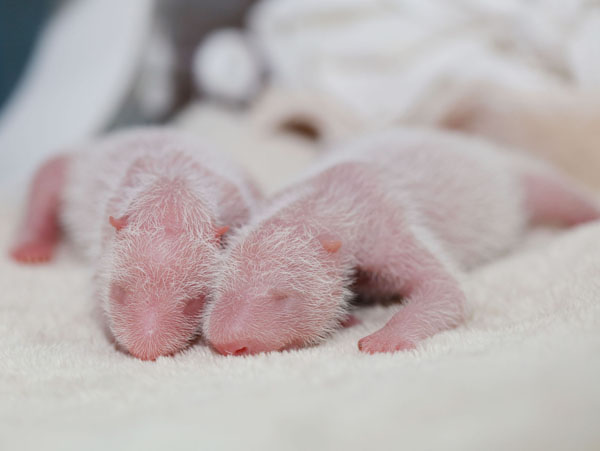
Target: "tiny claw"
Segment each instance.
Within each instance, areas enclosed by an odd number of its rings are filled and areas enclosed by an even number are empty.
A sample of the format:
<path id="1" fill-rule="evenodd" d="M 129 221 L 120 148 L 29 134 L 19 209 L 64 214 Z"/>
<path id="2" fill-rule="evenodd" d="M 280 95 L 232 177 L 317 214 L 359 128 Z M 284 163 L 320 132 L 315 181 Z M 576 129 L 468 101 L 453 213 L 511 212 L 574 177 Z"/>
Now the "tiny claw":
<path id="1" fill-rule="evenodd" d="M 13 259 L 18 262 L 28 264 L 35 264 L 47 262 L 51 260 L 53 254 L 54 244 L 51 242 L 27 242 L 15 247 L 10 253 Z"/>

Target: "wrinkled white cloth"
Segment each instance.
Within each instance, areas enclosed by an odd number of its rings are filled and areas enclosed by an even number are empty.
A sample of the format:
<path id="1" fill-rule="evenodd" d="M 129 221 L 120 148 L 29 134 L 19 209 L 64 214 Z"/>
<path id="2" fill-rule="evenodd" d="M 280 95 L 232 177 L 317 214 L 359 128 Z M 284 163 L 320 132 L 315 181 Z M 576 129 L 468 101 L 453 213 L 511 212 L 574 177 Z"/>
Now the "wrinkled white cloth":
<path id="1" fill-rule="evenodd" d="M 446 101 L 445 97 L 464 85 L 483 82 L 517 90 L 544 91 L 567 87 L 589 90 L 600 90 L 600 2 L 581 0 L 537 0 L 531 1 L 503 0 L 262 0 L 252 11 L 246 36 L 260 51 L 272 84 L 287 89 L 321 93 L 330 96 L 362 118 L 365 123 L 385 123 L 422 114 L 423 106 Z"/>

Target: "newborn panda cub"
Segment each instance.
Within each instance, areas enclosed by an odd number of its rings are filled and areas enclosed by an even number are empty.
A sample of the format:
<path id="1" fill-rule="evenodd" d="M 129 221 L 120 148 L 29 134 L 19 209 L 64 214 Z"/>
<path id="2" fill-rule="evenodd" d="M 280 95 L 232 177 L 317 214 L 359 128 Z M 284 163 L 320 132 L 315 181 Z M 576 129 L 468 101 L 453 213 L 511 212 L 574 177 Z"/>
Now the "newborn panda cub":
<path id="1" fill-rule="evenodd" d="M 221 247 L 221 236 L 230 228 L 239 227 L 247 220 L 257 200 L 258 194 L 242 172 L 209 150 L 205 144 L 190 136 L 166 129 L 144 128 L 113 134 L 76 152 L 56 157 L 44 164 L 35 176 L 25 219 L 12 252 L 13 259 L 23 262 L 32 263 L 50 260 L 63 228 L 96 265 L 95 290 L 104 307 L 111 330 L 118 343 L 136 357 L 150 359 L 173 353 L 185 347 L 198 331 L 205 299 L 210 293 Z"/>
<path id="2" fill-rule="evenodd" d="M 419 129 L 396 129 L 366 137 L 329 154 L 319 166 L 275 197 L 268 207 L 230 239 L 218 279 L 214 299 L 205 310 L 204 333 L 218 353 L 240 355 L 287 349 L 315 343 L 348 320 L 347 308 L 353 291 L 372 298 L 394 295 L 404 297 L 403 306 L 382 329 L 360 340 L 359 349 L 367 353 L 390 352 L 414 348 L 419 341 L 460 324 L 464 320 L 465 296 L 458 280 L 463 271 L 502 253 L 515 244 L 529 222 L 551 221 L 572 225 L 600 218 L 600 209 L 570 182 L 540 163 L 521 159 L 482 141 L 462 135 Z"/>

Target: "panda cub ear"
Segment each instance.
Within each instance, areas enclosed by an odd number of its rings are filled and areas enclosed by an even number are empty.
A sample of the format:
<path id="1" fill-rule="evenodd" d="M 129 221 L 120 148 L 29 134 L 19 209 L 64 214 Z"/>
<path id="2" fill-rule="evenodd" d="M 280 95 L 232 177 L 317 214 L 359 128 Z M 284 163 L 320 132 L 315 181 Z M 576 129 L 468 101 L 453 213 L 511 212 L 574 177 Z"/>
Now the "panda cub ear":
<path id="1" fill-rule="evenodd" d="M 337 237 L 330 234 L 323 234 L 318 237 L 318 239 L 325 251 L 332 254 L 336 253 L 341 248 L 342 244 L 341 240 Z"/>
<path id="2" fill-rule="evenodd" d="M 114 218 L 113 216 L 109 216 L 109 223 L 114 227 L 117 232 L 127 226 L 128 222 L 128 216 L 125 215 L 119 218 Z"/>
<path id="3" fill-rule="evenodd" d="M 223 226 L 221 227 L 215 228 L 215 237 L 219 243 L 220 242 L 221 242 L 223 238 L 224 235 L 229 231 L 230 227 L 228 226 Z"/>

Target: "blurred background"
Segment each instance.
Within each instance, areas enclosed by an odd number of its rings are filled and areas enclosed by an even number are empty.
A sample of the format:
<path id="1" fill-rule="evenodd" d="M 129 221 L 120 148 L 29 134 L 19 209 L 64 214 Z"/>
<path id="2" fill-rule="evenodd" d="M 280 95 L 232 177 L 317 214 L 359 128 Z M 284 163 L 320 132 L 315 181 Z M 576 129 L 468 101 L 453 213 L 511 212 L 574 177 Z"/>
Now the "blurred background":
<path id="1" fill-rule="evenodd" d="M 197 132 L 236 154 L 250 147 L 255 153 L 245 161 L 260 178 L 285 162 L 290 170 L 280 170 L 266 190 L 273 189 L 310 160 L 310 153 L 320 145 L 366 131 L 396 124 L 414 124 L 452 128 L 482 135 L 545 156 L 596 188 L 596 173 L 600 167 L 595 144 L 599 139 L 598 87 L 600 83 L 600 2 L 591 0 L 332 0 L 127 0 L 34 0 L 28 1 L 4 0 L 0 5 L 0 184 L 9 184 L 24 180 L 46 155 L 73 146 L 104 131 L 133 124 L 168 123 Z"/>

